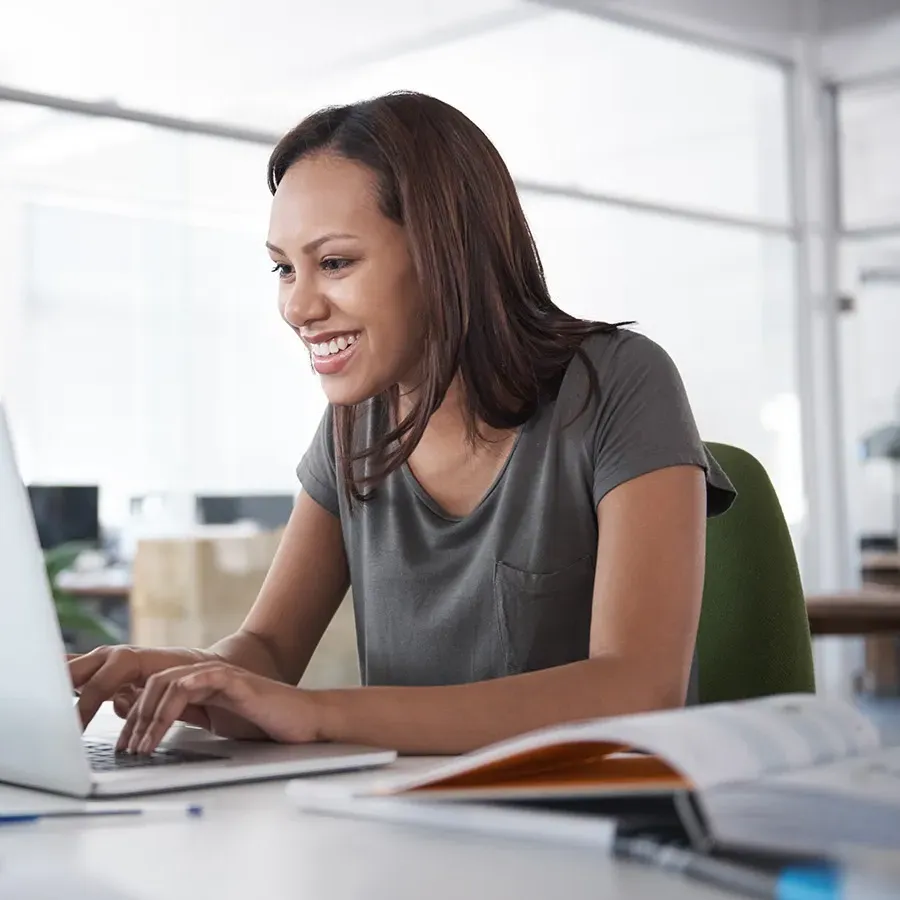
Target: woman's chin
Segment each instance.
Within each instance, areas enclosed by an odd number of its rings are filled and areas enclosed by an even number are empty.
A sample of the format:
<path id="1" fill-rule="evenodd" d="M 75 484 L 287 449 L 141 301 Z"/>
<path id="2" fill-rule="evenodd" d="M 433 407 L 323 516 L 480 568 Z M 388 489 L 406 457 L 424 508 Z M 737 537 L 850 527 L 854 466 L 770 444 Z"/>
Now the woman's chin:
<path id="1" fill-rule="evenodd" d="M 398 381 L 396 374 L 388 367 L 371 368 L 365 364 L 368 360 L 361 358 L 352 360 L 353 364 L 334 374 L 319 373 L 320 383 L 329 403 L 335 406 L 353 406 L 364 402 L 382 394 Z"/>
<path id="2" fill-rule="evenodd" d="M 329 404 L 336 406 L 352 406 L 370 399 L 379 392 L 375 386 L 345 383 L 340 383 L 340 380 L 327 377 L 321 379 L 324 392 Z"/>

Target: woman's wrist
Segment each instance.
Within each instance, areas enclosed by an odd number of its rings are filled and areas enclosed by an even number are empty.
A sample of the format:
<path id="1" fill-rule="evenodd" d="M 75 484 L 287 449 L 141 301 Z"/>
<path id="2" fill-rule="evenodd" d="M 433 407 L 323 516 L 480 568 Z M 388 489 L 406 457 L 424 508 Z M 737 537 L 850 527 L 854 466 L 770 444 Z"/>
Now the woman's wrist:
<path id="1" fill-rule="evenodd" d="M 337 743 L 346 742 L 346 730 L 343 726 L 343 712 L 340 697 L 344 692 L 333 690 L 306 690 L 302 688 L 296 688 L 304 697 L 306 709 L 304 713 L 312 718 L 311 725 L 317 742 L 324 742 Z"/>

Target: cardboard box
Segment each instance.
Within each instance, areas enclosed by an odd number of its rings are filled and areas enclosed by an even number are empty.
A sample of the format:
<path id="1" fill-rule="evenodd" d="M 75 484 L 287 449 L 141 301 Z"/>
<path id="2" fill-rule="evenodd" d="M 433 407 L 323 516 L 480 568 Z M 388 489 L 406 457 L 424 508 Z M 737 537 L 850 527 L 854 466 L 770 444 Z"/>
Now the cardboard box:
<path id="1" fill-rule="evenodd" d="M 130 602 L 131 642 L 143 646 L 174 646 L 205 647 L 234 631 L 240 626 L 257 596 L 270 566 L 283 532 L 277 531 L 260 533 L 142 540 L 138 543 L 133 567 L 133 585 Z"/>
<path id="2" fill-rule="evenodd" d="M 145 540 L 139 542 L 135 555 L 130 603 L 131 643 L 142 646 L 166 646 L 207 647 L 239 628 L 259 593 L 283 534 L 280 530 L 272 532 Z M 352 596 L 348 593 L 322 638 L 301 682 L 301 686 L 313 688 L 359 685 L 359 672 Z"/>

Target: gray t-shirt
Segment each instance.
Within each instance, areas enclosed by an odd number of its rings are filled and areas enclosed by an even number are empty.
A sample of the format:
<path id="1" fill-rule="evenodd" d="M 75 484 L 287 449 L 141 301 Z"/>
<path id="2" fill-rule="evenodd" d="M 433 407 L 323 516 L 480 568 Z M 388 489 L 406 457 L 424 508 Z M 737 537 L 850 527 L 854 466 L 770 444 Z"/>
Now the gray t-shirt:
<path id="1" fill-rule="evenodd" d="M 598 530 L 596 509 L 600 500 L 618 485 L 658 468 L 694 463 L 706 471 L 708 515 L 716 515 L 731 506 L 734 489 L 701 440 L 679 373 L 668 355 L 653 341 L 632 331 L 589 335 L 582 345 L 596 371 L 600 392 L 591 394 L 588 372 L 577 355 L 569 365 L 556 399 L 543 405 L 520 429 L 506 464 L 479 505 L 465 517 L 450 516 L 435 503 L 405 465 L 380 484 L 371 500 L 350 510 L 335 457 L 332 408 L 327 410 L 297 473 L 306 493 L 340 519 L 351 577 L 362 682 L 369 685 L 432 685 L 473 682 L 587 659 Z M 372 400 L 357 429 L 367 443 L 383 419 Z M 696 664 L 687 700 L 693 703 L 696 689 Z"/>

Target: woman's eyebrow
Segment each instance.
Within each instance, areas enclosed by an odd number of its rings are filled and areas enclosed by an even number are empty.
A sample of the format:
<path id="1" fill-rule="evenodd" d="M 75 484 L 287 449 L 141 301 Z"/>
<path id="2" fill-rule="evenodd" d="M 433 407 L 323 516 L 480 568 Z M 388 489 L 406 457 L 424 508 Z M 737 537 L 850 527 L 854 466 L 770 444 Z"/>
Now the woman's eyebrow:
<path id="1" fill-rule="evenodd" d="M 345 233 L 328 233 L 309 242 L 302 247 L 302 252 L 305 254 L 311 253 L 328 241 L 338 239 L 355 239 L 356 235 Z M 280 248 L 267 241 L 265 247 L 274 252 L 286 256 L 285 252 Z"/>

